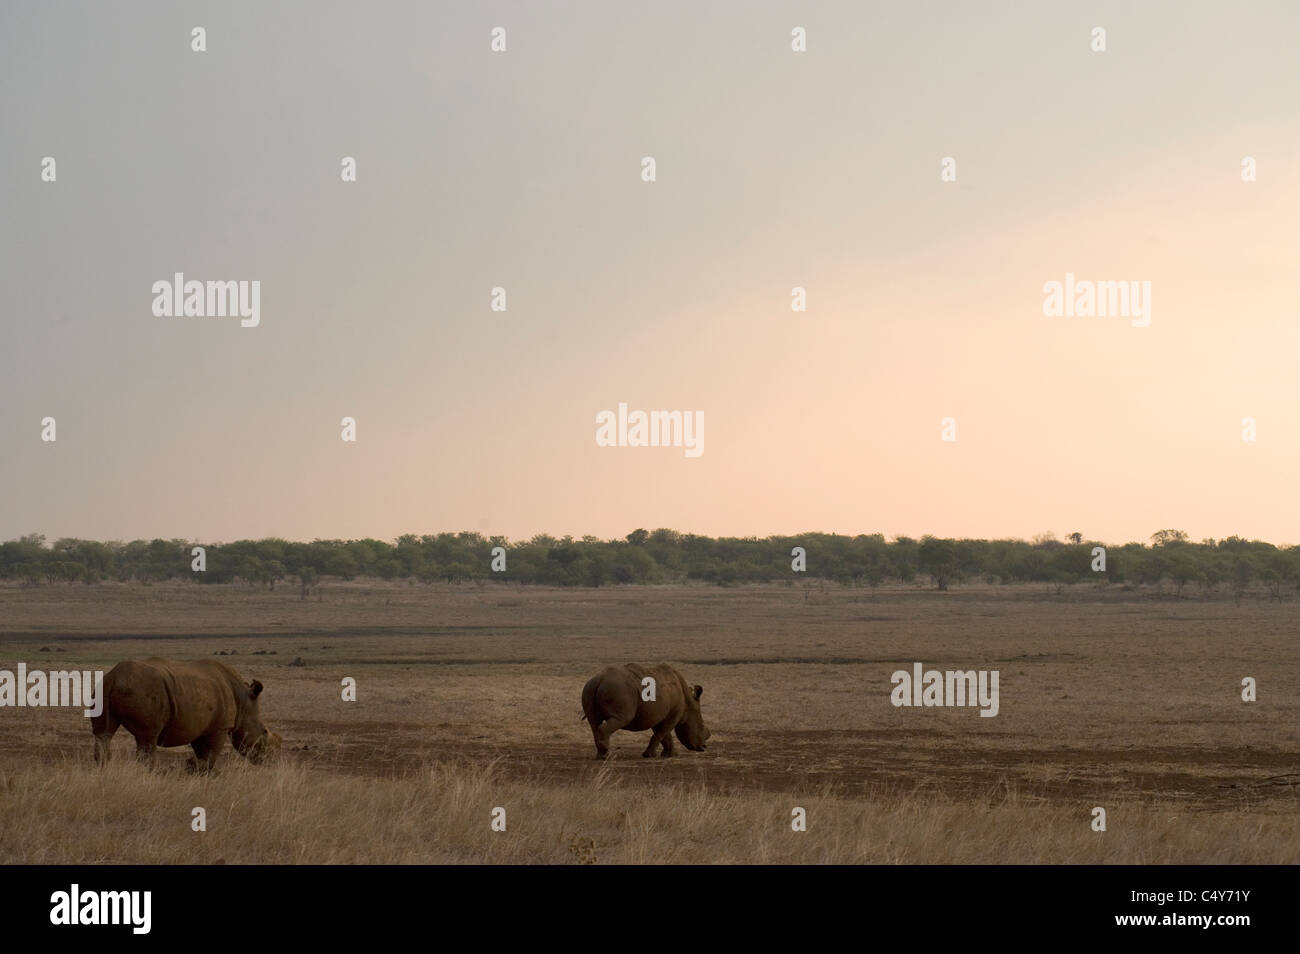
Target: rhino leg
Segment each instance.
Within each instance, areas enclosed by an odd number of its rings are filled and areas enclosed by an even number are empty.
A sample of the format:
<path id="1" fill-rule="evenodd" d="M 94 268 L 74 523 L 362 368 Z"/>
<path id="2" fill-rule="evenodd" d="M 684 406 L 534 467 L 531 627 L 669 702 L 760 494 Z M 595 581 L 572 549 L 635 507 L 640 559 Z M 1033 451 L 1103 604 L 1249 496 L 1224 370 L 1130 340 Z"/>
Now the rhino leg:
<path id="1" fill-rule="evenodd" d="M 136 739 L 137 757 L 140 761 L 146 764 L 151 768 L 156 767 L 156 740 L 152 740 L 138 737 Z"/>
<path id="2" fill-rule="evenodd" d="M 156 742 L 145 742 L 142 737 L 135 741 L 135 757 L 145 764 L 150 768 L 156 767 L 157 762 L 157 751 L 159 751 L 159 747 Z"/>
<path id="3" fill-rule="evenodd" d="M 216 733 L 215 735 L 203 736 L 194 740 L 191 744 L 195 757 L 191 764 L 192 770 L 202 773 L 209 772 L 214 768 L 215 763 L 223 748 L 225 733 Z"/>
<path id="4" fill-rule="evenodd" d="M 642 754 L 643 759 L 652 757 L 657 746 L 662 746 L 664 758 L 672 755 L 672 745 L 671 740 L 672 726 L 664 722 L 655 727 L 650 741 L 646 749 Z"/>
<path id="5" fill-rule="evenodd" d="M 611 719 L 597 723 L 593 721 L 591 723 L 598 759 L 607 759 L 609 752 L 608 741 L 613 732 L 617 731 L 625 726 L 629 720 Z"/>
<path id="6" fill-rule="evenodd" d="M 111 757 L 110 743 L 119 726 L 119 724 L 107 708 L 101 714 L 101 715 L 92 718 L 92 728 L 94 740 L 94 758 L 97 765 L 107 764 Z"/>

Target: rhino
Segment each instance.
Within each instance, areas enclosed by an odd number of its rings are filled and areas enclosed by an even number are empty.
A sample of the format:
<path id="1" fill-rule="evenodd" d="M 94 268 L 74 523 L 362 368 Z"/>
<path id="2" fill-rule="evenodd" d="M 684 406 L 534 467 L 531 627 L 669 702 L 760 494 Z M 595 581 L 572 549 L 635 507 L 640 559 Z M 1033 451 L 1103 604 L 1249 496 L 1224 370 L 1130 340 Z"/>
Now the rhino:
<path id="1" fill-rule="evenodd" d="M 621 729 L 632 731 L 654 730 L 642 757 L 652 757 L 657 746 L 662 746 L 662 757 L 673 756 L 673 733 L 691 751 L 703 751 L 711 734 L 703 720 L 699 701 L 703 691 L 700 685 L 691 685 L 671 666 L 664 664 L 648 667 L 629 665 L 607 667 L 588 681 L 582 691 L 583 712 L 594 736 L 597 758 L 604 759 L 609 755 L 608 741 L 612 733 Z"/>
<path id="2" fill-rule="evenodd" d="M 95 760 L 100 765 L 110 760 L 110 740 L 121 725 L 136 739 L 137 754 L 152 765 L 157 747 L 192 746 L 191 769 L 211 770 L 228 737 L 238 752 L 256 764 L 279 749 L 281 738 L 262 725 L 258 702 L 264 686 L 255 679 L 246 685 L 233 669 L 216 660 L 179 661 L 156 658 L 120 661 L 104 678 L 102 714 L 91 718 Z"/>

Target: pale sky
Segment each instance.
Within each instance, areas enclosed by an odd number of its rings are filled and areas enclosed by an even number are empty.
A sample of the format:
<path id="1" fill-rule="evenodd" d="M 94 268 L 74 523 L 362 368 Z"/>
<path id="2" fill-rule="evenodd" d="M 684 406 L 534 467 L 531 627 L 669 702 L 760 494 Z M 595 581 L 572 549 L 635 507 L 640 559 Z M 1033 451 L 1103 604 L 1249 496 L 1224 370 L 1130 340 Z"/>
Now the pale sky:
<path id="1" fill-rule="evenodd" d="M 1289 3 L 590 2 L 562 3 L 9 3 L 0 10 L 0 273 L 5 295 L 0 362 L 0 540 L 31 532 L 98 539 L 379 536 L 467 529 L 519 538 L 542 532 L 620 536 L 637 527 L 755 536 L 803 531 L 989 537 L 1078 532 L 1105 541 L 1145 540 L 1158 528 L 1300 543 L 1300 237 L 1300 5 Z M 261 320 L 154 317 L 152 285 L 180 270 L 188 279 L 261 281 Z M 597 447 L 595 415 L 618 406 L 703 412 L 705 449 Z M 1076 279 L 1151 282 L 1151 322 L 1043 315 L 1044 282 Z M 358 182 L 340 181 L 342 157 L 357 158 Z M 791 311 L 792 287 L 807 288 L 807 312 Z M 340 440 L 342 417 L 357 419 L 356 443 Z M 207 29 L 207 52 L 191 51 L 192 27 Z M 490 310 L 492 287 L 507 289 L 507 311 Z M 791 51 L 792 28 L 807 29 L 807 52 Z M 494 26 L 506 28 L 507 52 L 491 52 Z M 57 442 L 40 440 L 44 417 L 57 419 Z M 956 182 L 940 181 L 943 157 L 956 159 Z M 657 181 L 641 181 L 644 156 L 655 157 Z M 1106 51 L 1091 51 L 1093 27 L 1106 28 Z M 45 156 L 56 158 L 57 181 L 41 181 Z M 940 440 L 943 418 L 956 419 L 956 441 Z M 1246 156 L 1256 160 L 1257 182 L 1241 181 Z M 1257 440 L 1242 441 L 1244 417 L 1255 418 Z"/>

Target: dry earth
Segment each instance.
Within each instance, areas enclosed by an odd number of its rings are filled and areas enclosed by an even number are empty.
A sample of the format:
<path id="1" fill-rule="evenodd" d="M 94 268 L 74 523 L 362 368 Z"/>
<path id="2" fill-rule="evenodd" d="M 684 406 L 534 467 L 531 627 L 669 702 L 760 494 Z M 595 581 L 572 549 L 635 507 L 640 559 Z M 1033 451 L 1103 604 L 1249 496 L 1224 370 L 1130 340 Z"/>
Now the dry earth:
<path id="1" fill-rule="evenodd" d="M 905 586 L 872 590 L 813 584 L 727 588 L 691 586 L 558 589 L 492 585 L 337 584 L 303 600 L 295 590 L 192 585 L 0 586 L 0 668 L 108 668 L 123 658 L 153 655 L 200 659 L 223 651 L 234 668 L 265 683 L 264 717 L 286 737 L 286 764 L 260 775 L 231 757 L 216 780 L 188 779 L 179 771 L 189 750 L 171 750 L 153 777 L 131 764 L 132 740 L 119 732 L 113 774 L 94 777 L 88 723 L 74 710 L 0 708 L 0 860 L 125 860 L 108 849 L 86 852 L 95 825 L 59 803 L 132 792 L 146 801 L 198 784 L 241 792 L 271 783 L 335 793 L 340 801 L 397 798 L 419 816 L 414 789 L 435 800 L 452 784 L 497 804 L 506 792 L 550 815 L 559 841 L 522 839 L 508 852 L 476 833 L 410 854 L 410 847 L 315 853 L 243 840 L 228 843 L 232 860 L 596 860 L 839 860 L 973 861 L 1038 860 L 1297 861 L 1300 849 L 1300 655 L 1295 652 L 1300 605 L 1291 600 L 1174 599 L 1148 591 L 1082 586 L 1058 595 L 1039 587 L 965 587 L 946 593 Z M 705 688 L 702 707 L 713 734 L 708 751 L 642 761 L 647 734 L 618 733 L 611 764 L 599 766 L 578 700 L 585 679 L 606 663 L 670 661 Z M 928 668 L 1000 670 L 1000 713 L 983 719 L 975 708 L 894 708 L 890 675 L 919 661 Z M 814 802 L 839 830 L 799 843 L 755 837 L 756 817 L 788 833 L 790 806 Z M 671 807 L 695 801 L 697 818 L 725 802 L 744 824 L 721 841 L 688 834 Z M 654 850 L 621 833 L 619 803 L 655 809 Z M 123 851 L 134 860 L 188 860 L 160 845 Z M 48 801 L 45 812 L 73 827 L 64 833 L 37 820 L 35 805 Z M 1088 828 L 1094 805 L 1111 811 L 1107 834 Z M 1257 679 L 1259 701 L 1242 702 L 1241 680 Z M 357 680 L 357 702 L 341 701 L 342 678 Z M 988 833 L 976 818 L 1001 812 L 1005 824 Z M 486 832 L 489 806 L 465 806 Z M 324 802 L 313 809 L 326 819 L 340 814 Z M 605 848 L 585 849 L 589 828 Z"/>

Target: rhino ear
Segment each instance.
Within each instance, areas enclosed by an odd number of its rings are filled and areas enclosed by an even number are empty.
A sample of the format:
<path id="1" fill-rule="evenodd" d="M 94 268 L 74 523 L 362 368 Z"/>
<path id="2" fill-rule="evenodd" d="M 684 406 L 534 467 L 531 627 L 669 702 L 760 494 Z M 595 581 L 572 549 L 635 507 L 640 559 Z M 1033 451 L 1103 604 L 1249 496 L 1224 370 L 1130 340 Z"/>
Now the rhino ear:
<path id="1" fill-rule="evenodd" d="M 249 685 L 250 694 L 252 698 L 256 699 L 260 695 L 264 688 L 260 681 L 254 679 Z"/>
<path id="2" fill-rule="evenodd" d="M 703 691 L 703 687 L 697 684 L 693 686 L 694 692 L 694 696 L 697 701 L 701 696 Z"/>

